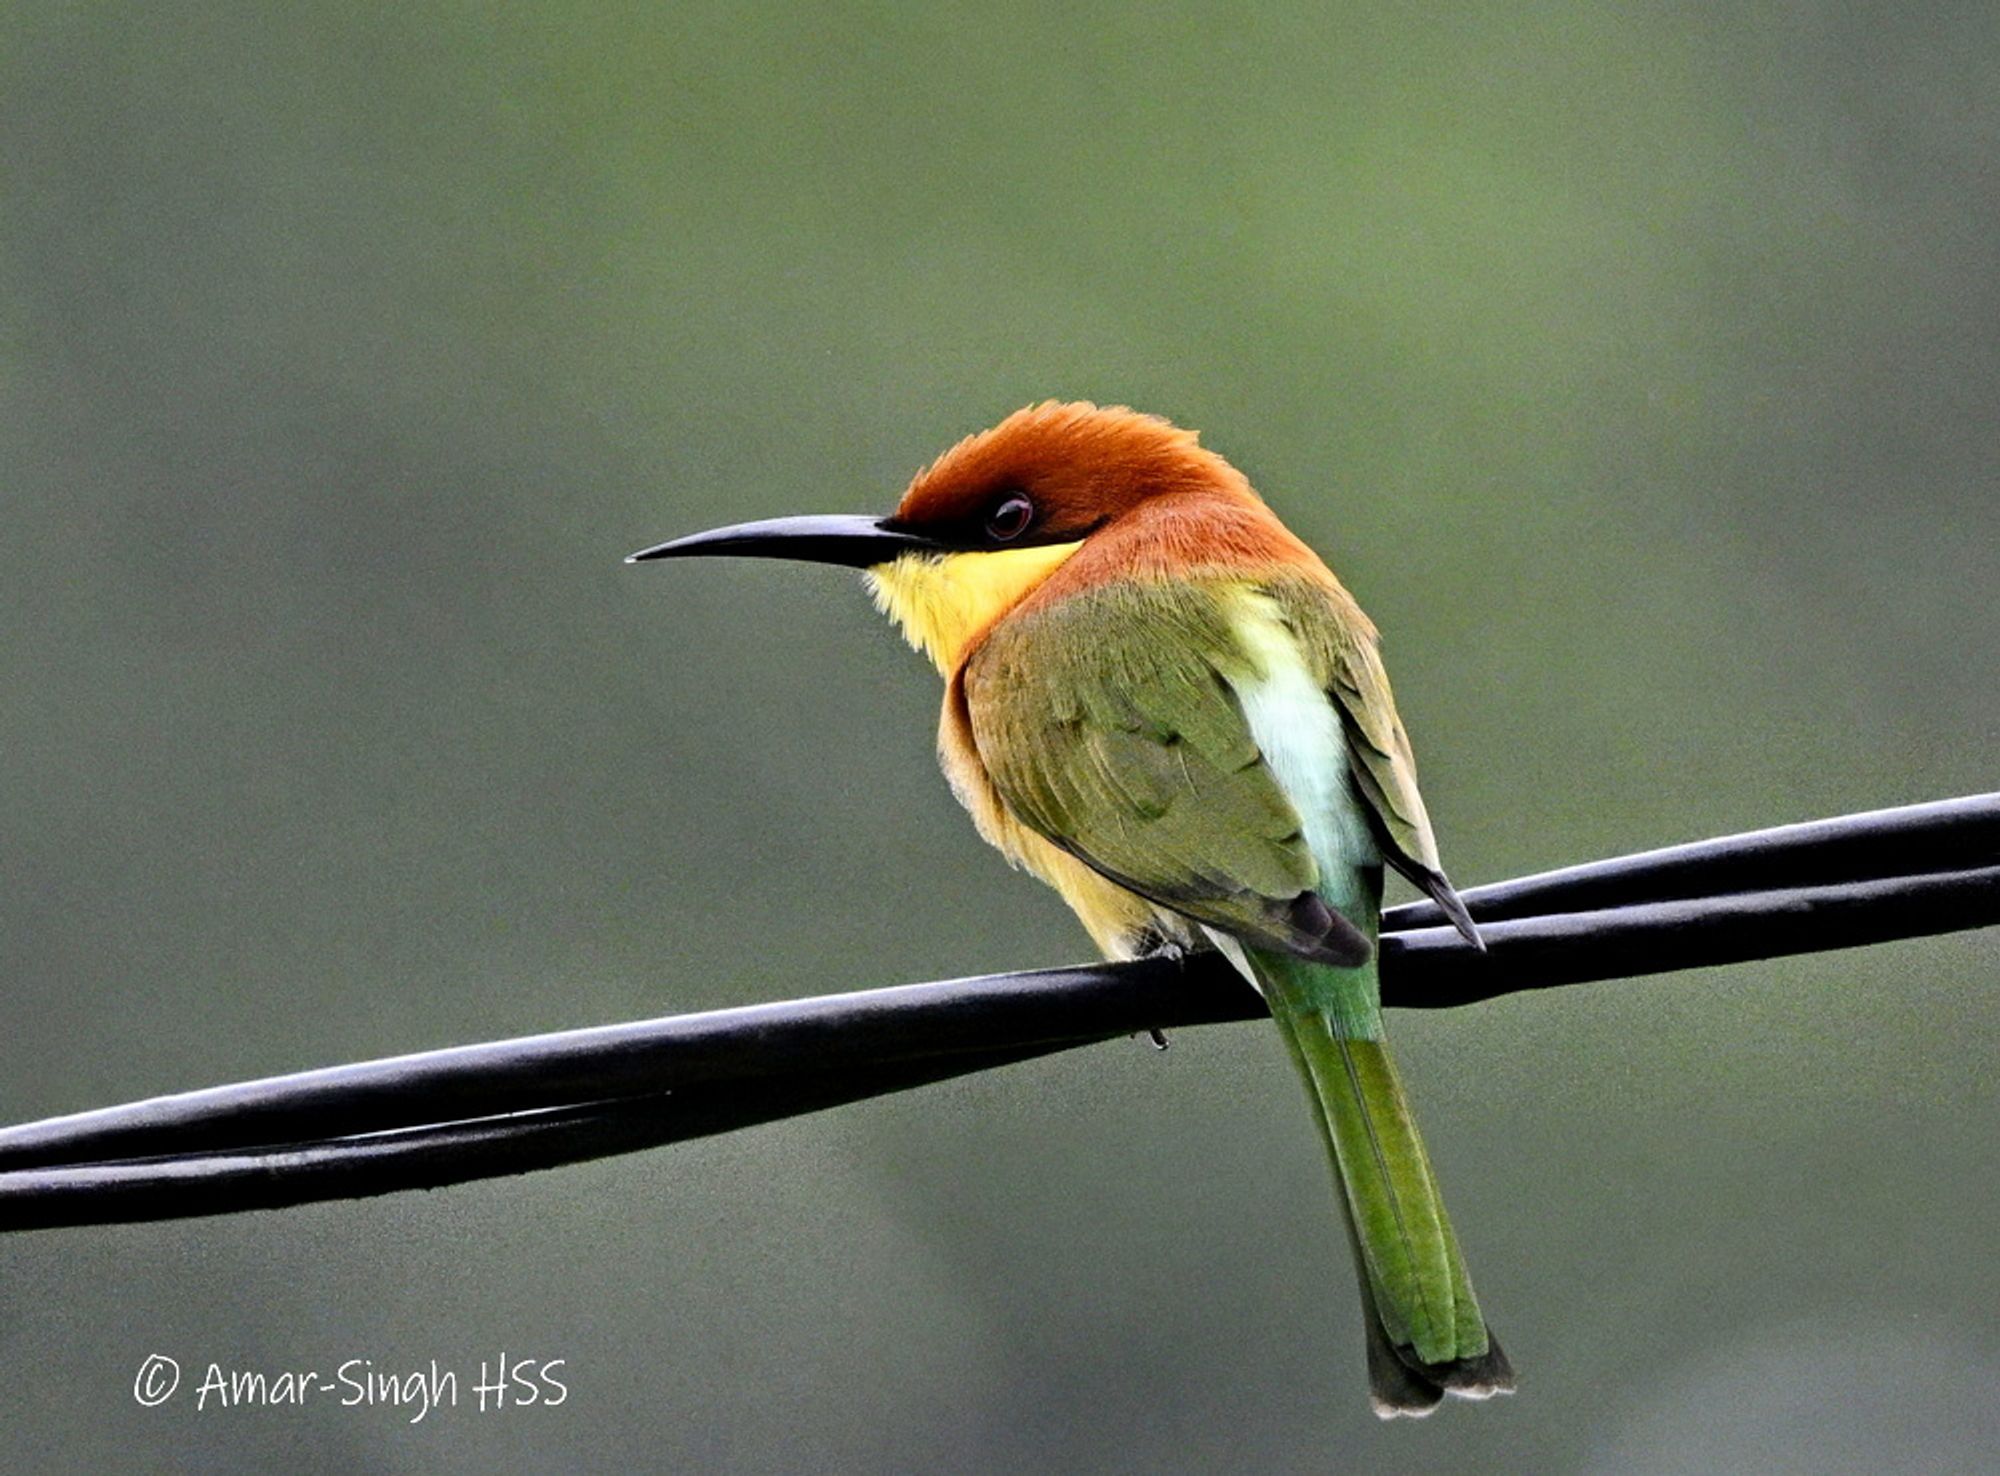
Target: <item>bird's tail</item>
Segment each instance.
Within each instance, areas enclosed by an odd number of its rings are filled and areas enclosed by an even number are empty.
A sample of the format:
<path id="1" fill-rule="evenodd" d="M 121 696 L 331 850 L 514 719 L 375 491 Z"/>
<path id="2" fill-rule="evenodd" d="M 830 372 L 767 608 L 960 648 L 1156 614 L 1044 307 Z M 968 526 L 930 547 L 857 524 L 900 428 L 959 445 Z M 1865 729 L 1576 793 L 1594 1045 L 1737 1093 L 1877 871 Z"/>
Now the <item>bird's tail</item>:
<path id="1" fill-rule="evenodd" d="M 1342 1190 L 1342 1205 L 1358 1267 L 1367 1328 L 1367 1352 L 1372 1404 L 1382 1418 L 1427 1415 L 1447 1393 L 1477 1400 L 1514 1389 L 1512 1367 L 1481 1315 L 1425 1149 L 1382 1035 L 1373 961 L 1359 969 L 1337 969 L 1279 954 L 1251 950 L 1248 958 L 1314 1103 Z"/>

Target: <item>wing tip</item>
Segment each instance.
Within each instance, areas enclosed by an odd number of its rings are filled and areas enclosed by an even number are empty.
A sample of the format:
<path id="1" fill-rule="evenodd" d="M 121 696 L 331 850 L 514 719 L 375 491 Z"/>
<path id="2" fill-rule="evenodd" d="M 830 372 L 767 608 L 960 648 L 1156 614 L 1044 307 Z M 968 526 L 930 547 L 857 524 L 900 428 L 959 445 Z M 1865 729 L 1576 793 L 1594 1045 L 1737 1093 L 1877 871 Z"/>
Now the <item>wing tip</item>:
<path id="1" fill-rule="evenodd" d="M 1481 954 L 1488 953 L 1488 945 L 1460 895 L 1444 872 L 1440 868 L 1426 867 L 1419 884 L 1436 904 L 1463 939 Z"/>
<path id="2" fill-rule="evenodd" d="M 1375 954 L 1374 945 L 1368 937 L 1337 909 L 1328 904 L 1317 892 L 1309 890 L 1301 893 L 1287 905 L 1284 916 L 1292 935 L 1286 944 L 1289 951 L 1312 961 L 1344 968 L 1359 968 L 1370 962 Z"/>

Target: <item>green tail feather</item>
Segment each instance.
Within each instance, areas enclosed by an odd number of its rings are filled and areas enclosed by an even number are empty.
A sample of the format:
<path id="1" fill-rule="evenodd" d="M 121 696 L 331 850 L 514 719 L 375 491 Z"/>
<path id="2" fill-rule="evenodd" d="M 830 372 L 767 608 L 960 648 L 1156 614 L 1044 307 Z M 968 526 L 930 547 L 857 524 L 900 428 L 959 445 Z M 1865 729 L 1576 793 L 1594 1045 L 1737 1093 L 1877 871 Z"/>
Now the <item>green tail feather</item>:
<path id="1" fill-rule="evenodd" d="M 1483 1320 L 1422 1141 L 1384 1041 L 1374 964 L 1351 970 L 1310 963 L 1287 955 L 1253 951 L 1248 955 L 1280 1029 L 1314 1100 L 1338 1179 L 1368 1316 L 1370 1381 L 1378 1414 L 1426 1414 L 1447 1392 L 1478 1398 L 1513 1388 L 1512 1370 Z"/>

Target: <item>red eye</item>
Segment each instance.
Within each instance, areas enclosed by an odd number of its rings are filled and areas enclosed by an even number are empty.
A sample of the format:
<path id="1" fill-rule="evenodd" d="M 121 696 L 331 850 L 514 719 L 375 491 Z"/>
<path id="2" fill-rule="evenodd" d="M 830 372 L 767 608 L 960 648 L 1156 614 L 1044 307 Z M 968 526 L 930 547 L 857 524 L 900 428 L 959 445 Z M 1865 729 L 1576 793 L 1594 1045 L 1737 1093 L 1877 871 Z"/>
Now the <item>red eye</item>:
<path id="1" fill-rule="evenodd" d="M 1025 496 L 1016 493 L 1001 500 L 988 515 L 986 523 L 987 535 L 997 542 L 1010 541 L 1026 530 L 1034 515 L 1033 503 Z"/>

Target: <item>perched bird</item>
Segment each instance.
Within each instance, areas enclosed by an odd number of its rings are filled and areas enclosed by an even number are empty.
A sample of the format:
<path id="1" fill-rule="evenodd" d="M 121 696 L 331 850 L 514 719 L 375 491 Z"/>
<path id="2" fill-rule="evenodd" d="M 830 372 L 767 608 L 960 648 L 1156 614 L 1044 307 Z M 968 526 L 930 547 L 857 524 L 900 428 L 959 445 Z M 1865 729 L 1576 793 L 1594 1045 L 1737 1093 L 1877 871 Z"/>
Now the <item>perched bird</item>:
<path id="1" fill-rule="evenodd" d="M 631 561 L 727 554 L 804 560 L 862 568 L 878 602 L 946 679 L 938 748 L 945 773 L 985 839 L 1062 894 L 1104 954 L 1116 959 L 1214 946 L 1260 989 L 1308 1089 L 1335 1169 L 1360 1277 L 1373 1408 L 1384 1417 L 1428 1414 L 1447 1393 L 1477 1399 L 1513 1389 L 1512 1368 L 1483 1318 L 1383 1033 L 1375 952 L 1385 862 L 1433 897 L 1475 945 L 1479 934 L 1444 873 L 1371 622 L 1323 562 L 1279 521 L 1240 472 L 1183 428 L 1125 408 L 1047 401 L 959 442 L 915 477 L 892 515 L 791 517 L 717 529 L 643 549 Z"/>

